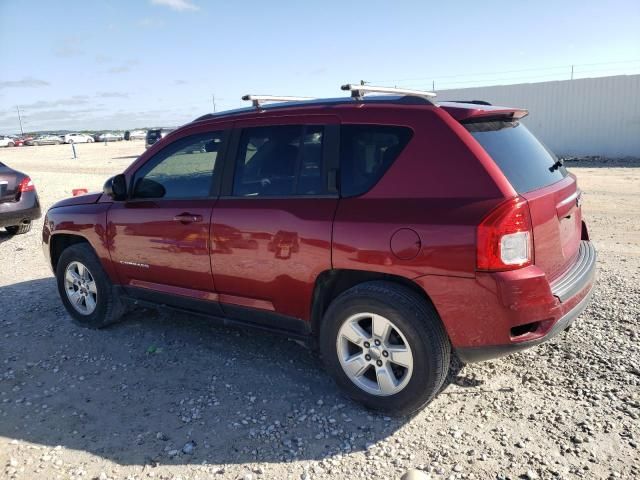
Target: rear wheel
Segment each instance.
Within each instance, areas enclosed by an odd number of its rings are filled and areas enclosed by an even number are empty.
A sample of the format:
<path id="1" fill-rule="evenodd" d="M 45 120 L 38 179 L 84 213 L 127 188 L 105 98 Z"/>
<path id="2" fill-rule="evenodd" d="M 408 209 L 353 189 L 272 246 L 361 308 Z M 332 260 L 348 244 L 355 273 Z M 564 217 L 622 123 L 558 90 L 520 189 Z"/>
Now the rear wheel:
<path id="1" fill-rule="evenodd" d="M 9 234 L 13 235 L 20 234 L 24 234 L 30 231 L 32 225 L 31 221 L 30 221 L 19 224 L 21 225 L 9 226 L 5 227 L 5 228 Z"/>
<path id="2" fill-rule="evenodd" d="M 320 334 L 320 347 L 322 356 L 327 368 L 338 384 L 354 399 L 369 408 L 396 415 L 406 415 L 414 413 L 431 401 L 445 380 L 450 362 L 450 344 L 437 314 L 432 306 L 421 296 L 409 289 L 389 282 L 376 281 L 361 284 L 345 292 L 332 302 L 324 317 Z"/>
<path id="3" fill-rule="evenodd" d="M 87 328 L 102 328 L 118 321 L 125 312 L 124 306 L 120 300 L 118 295 L 102 267 L 99 260 L 90 245 L 83 243 L 71 245 L 64 250 L 58 261 L 56 269 L 56 276 L 59 294 L 74 323 Z"/>
<path id="4" fill-rule="evenodd" d="M 12 142 L 10 142 L 6 145 L 9 147 L 13 147 L 16 145 Z"/>

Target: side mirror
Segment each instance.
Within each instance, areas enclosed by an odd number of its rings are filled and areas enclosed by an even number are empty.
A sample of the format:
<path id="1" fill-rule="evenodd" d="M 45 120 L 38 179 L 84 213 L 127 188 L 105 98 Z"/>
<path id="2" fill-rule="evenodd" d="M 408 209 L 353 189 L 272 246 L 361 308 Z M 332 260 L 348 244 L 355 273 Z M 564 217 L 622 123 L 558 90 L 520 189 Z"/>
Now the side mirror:
<path id="1" fill-rule="evenodd" d="M 110 196 L 113 200 L 117 201 L 121 201 L 126 200 L 127 196 L 127 191 L 126 178 L 124 174 L 119 174 L 105 181 L 103 189 L 104 194 Z"/>

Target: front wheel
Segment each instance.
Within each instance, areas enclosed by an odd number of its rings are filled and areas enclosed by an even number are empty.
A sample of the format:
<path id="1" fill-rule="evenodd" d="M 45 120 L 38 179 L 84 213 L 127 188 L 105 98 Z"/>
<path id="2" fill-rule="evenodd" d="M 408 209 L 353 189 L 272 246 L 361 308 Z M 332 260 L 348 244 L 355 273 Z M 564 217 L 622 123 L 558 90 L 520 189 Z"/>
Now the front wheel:
<path id="1" fill-rule="evenodd" d="M 75 323 L 83 327 L 96 329 L 105 327 L 118 321 L 125 311 L 124 306 L 90 245 L 85 243 L 80 243 L 71 246 L 64 250 L 58 261 L 56 269 L 56 277 L 59 294 L 66 309 Z"/>
<path id="2" fill-rule="evenodd" d="M 395 415 L 409 415 L 419 410 L 433 399 L 445 380 L 450 362 L 450 343 L 435 309 L 420 295 L 409 289 L 391 282 L 375 281 L 361 284 L 349 289 L 332 302 L 324 317 L 320 334 L 320 349 L 326 367 L 337 383 L 355 400 L 372 409 Z"/>

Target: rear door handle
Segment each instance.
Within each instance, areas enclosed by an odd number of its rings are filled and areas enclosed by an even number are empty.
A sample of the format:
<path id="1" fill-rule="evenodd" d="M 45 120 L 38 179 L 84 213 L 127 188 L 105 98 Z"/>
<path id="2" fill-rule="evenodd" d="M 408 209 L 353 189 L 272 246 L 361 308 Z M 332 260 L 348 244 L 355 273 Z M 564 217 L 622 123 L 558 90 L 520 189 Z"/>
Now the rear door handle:
<path id="1" fill-rule="evenodd" d="M 197 214 L 193 214 L 185 212 L 178 215 L 174 216 L 173 220 L 177 222 L 180 222 L 184 224 L 200 222 L 202 221 L 202 216 Z"/>

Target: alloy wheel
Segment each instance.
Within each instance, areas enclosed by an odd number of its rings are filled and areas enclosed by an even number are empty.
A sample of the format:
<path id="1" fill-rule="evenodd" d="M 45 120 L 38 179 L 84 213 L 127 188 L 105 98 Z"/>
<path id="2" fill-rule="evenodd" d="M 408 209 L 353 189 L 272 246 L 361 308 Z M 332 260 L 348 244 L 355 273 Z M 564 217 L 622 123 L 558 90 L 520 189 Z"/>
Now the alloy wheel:
<path id="1" fill-rule="evenodd" d="M 368 393 L 378 396 L 387 396 L 396 394 L 406 387 L 411 377 L 413 369 L 413 355 L 406 337 L 396 325 L 382 315 L 370 313 L 358 313 L 346 319 L 339 330 L 336 342 L 337 351 L 340 363 L 345 373 L 354 384 Z"/>
<path id="2" fill-rule="evenodd" d="M 72 261 L 65 270 L 64 285 L 67 296 L 70 303 L 76 311 L 83 315 L 90 315 L 95 310 L 97 303 L 97 286 L 93 276 L 87 267 L 78 261 Z"/>

